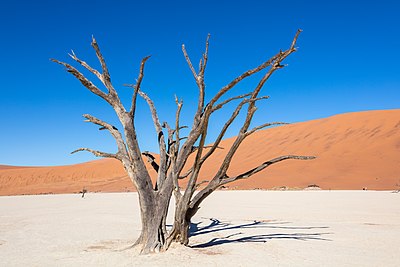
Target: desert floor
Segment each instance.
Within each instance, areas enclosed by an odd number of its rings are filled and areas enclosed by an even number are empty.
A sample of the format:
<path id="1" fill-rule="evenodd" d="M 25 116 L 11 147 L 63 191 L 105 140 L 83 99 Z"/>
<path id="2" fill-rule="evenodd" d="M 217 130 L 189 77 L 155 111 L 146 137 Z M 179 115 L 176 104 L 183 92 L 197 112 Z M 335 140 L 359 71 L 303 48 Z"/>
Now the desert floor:
<path id="1" fill-rule="evenodd" d="M 382 191 L 218 191 L 207 199 L 194 220 L 191 248 L 174 245 L 167 253 L 148 255 L 138 255 L 138 251 L 133 249 L 123 250 L 133 242 L 140 232 L 140 222 L 137 197 L 136 193 L 87 194 L 84 199 L 79 195 L 48 195 L 0 197 L 0 261 L 2 266 L 400 266 L 400 194 Z"/>

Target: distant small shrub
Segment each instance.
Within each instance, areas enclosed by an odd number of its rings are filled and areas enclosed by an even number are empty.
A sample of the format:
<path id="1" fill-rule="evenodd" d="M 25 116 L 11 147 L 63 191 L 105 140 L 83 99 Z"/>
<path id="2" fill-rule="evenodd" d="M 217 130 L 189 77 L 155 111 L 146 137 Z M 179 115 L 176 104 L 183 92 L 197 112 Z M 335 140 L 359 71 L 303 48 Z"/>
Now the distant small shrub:
<path id="1" fill-rule="evenodd" d="M 321 189 L 318 185 L 314 184 L 311 184 L 307 186 L 304 190 L 321 190 Z"/>

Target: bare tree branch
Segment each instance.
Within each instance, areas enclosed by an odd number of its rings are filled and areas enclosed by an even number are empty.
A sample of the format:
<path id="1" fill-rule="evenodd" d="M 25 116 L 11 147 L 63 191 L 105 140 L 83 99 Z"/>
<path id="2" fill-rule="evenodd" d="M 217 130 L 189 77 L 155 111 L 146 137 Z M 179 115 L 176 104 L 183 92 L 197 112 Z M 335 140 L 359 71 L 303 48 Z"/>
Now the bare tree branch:
<path id="1" fill-rule="evenodd" d="M 69 64 L 53 59 L 51 60 L 66 67 L 67 71 L 74 75 L 83 85 L 93 93 L 99 96 L 112 106 L 116 113 L 122 125 L 123 125 L 126 145 L 121 142 L 117 142 L 120 151 L 117 154 L 123 165 L 129 176 L 139 191 L 147 192 L 147 194 L 151 194 L 153 190 L 151 184 L 151 180 L 144 163 L 141 154 L 137 139 L 132 116 L 129 116 L 121 102 L 116 91 L 112 86 L 110 76 L 104 59 L 100 52 L 100 50 L 94 38 L 92 39 L 92 45 L 96 52 L 96 54 L 102 66 L 103 73 L 101 75 L 101 80 L 108 90 L 108 94 L 102 91 L 98 88 L 80 72 Z M 127 150 L 127 157 L 124 153 L 118 154 L 125 149 Z M 103 153 L 106 157 L 113 154 Z M 102 153 L 99 153 L 95 152 L 99 155 Z M 102 127 L 107 127 L 103 125 Z"/>
<path id="2" fill-rule="evenodd" d="M 234 100 L 241 99 L 252 95 L 252 92 L 251 92 L 249 93 L 248 93 L 237 96 L 230 98 L 222 102 L 217 105 L 216 105 L 212 108 L 212 112 L 216 112 L 215 111 L 220 109 L 221 108 L 225 105 L 229 103 Z"/>
<path id="3" fill-rule="evenodd" d="M 159 189 L 161 187 L 163 182 L 166 177 L 167 163 L 167 154 L 166 147 L 163 130 L 159 120 L 157 112 L 153 102 L 148 96 L 148 95 L 141 91 L 139 91 L 139 95 L 146 100 L 151 112 L 153 121 L 158 137 L 159 148 L 160 156 L 160 168 L 158 173 L 157 184 Z"/>
<path id="4" fill-rule="evenodd" d="M 241 81 L 246 78 L 256 73 L 257 73 L 271 65 L 278 57 L 281 54 L 279 53 L 274 56 L 268 60 L 264 62 L 255 68 L 252 69 L 245 72 L 230 82 L 230 83 L 225 86 L 210 100 L 209 105 L 211 104 L 212 105 L 220 99 L 224 94 L 230 90 Z"/>
<path id="5" fill-rule="evenodd" d="M 183 200 L 189 202 L 194 192 L 198 176 L 202 165 L 201 163 L 201 159 L 204 146 L 207 132 L 206 131 L 207 128 L 204 128 L 202 133 L 201 136 L 195 159 L 193 165 L 193 170 L 190 177 L 188 182 L 187 187 L 183 195 Z"/>
<path id="6" fill-rule="evenodd" d="M 191 169 L 190 169 L 185 173 L 184 174 L 179 176 L 178 179 L 181 179 L 179 180 L 184 179 L 187 177 L 192 173 L 193 169 L 192 167 Z"/>
<path id="7" fill-rule="evenodd" d="M 231 116 L 224 125 L 219 134 L 217 138 L 211 147 L 211 150 L 208 151 L 206 155 L 202 158 L 201 163 L 202 165 L 207 159 L 207 158 L 211 156 L 222 140 L 227 130 L 236 118 L 240 112 L 243 106 L 247 103 L 252 103 L 260 100 L 267 99 L 268 99 L 268 96 L 264 96 L 266 97 L 262 97 L 251 99 L 245 99 L 240 102 L 234 111 Z"/>
<path id="8" fill-rule="evenodd" d="M 136 84 L 132 86 L 130 86 L 134 88 L 134 92 L 132 97 L 132 101 L 131 105 L 130 114 L 132 117 L 133 118 L 135 114 L 136 106 L 137 95 L 140 90 L 141 85 L 144 75 L 144 70 L 146 61 L 150 58 L 150 56 L 146 56 L 148 57 L 143 58 L 141 62 L 139 73 Z"/>
<path id="9" fill-rule="evenodd" d="M 200 182 L 195 185 L 195 190 L 197 190 L 200 186 L 209 182 L 208 180 L 204 180 Z"/>
<path id="10" fill-rule="evenodd" d="M 128 151 L 127 151 L 125 142 L 123 139 L 122 135 L 118 130 L 118 129 L 110 124 L 103 121 L 95 117 L 88 114 L 84 114 L 83 116 L 88 120 L 85 121 L 91 122 L 97 125 L 102 126 L 102 128 L 107 129 L 112 135 L 117 143 L 118 151 L 120 154 L 128 158 L 129 158 Z"/>
<path id="11" fill-rule="evenodd" d="M 246 72 L 239 76 L 230 83 L 221 89 L 210 101 L 206 106 L 205 111 L 196 112 L 192 129 L 187 140 L 184 144 L 182 149 L 179 154 L 179 164 L 178 171 L 182 170 L 183 167 L 186 162 L 186 158 L 189 153 L 190 155 L 190 149 L 198 139 L 202 132 L 202 128 L 206 127 L 209 117 L 212 112 L 212 107 L 220 98 L 222 96 L 231 89 L 237 84 L 245 78 L 250 76 L 270 66 L 271 66 L 270 71 L 266 73 L 253 92 L 252 98 L 256 98 L 259 92 L 265 83 L 274 71 L 282 67 L 280 63 L 283 60 L 290 54 L 296 50 L 292 48 L 296 44 L 297 38 L 299 34 L 299 30 L 295 36 L 293 40 L 291 48 L 284 52 L 280 52 L 268 60 L 257 67 Z M 249 123 L 256 109 L 255 109 L 254 104 L 249 106 L 248 113 L 250 120 L 246 121 Z M 202 102 L 201 99 L 199 99 L 199 108 Z M 243 130 L 247 130 L 246 126 Z M 201 114 L 201 120 L 199 119 Z"/>
<path id="12" fill-rule="evenodd" d="M 179 101 L 177 96 L 175 96 L 175 102 L 177 106 L 176 112 L 175 115 L 175 130 L 173 131 L 175 135 L 175 139 L 173 143 L 174 147 L 173 152 L 173 157 L 171 160 L 172 172 L 171 176 L 170 176 L 173 181 L 174 190 L 174 194 L 176 201 L 179 201 L 182 195 L 180 191 L 179 182 L 178 183 L 179 176 L 179 172 L 177 168 L 177 161 L 178 155 L 180 148 L 180 141 L 187 138 L 187 137 L 180 138 L 180 130 L 184 128 L 187 128 L 187 126 L 180 126 L 180 116 L 183 105 L 183 100 Z"/>
<path id="13" fill-rule="evenodd" d="M 158 138 L 159 140 L 162 133 L 162 127 L 158 117 L 158 114 L 155 107 L 154 103 L 149 97 L 147 94 L 141 91 L 139 91 L 139 95 L 146 101 L 149 107 L 151 112 L 154 125 L 158 135 Z"/>
<path id="14" fill-rule="evenodd" d="M 192 146 L 192 153 L 198 150 L 200 146 Z M 209 145 L 207 146 L 203 146 L 202 149 L 214 148 L 214 145 Z M 215 146 L 215 148 L 221 149 L 225 149 L 223 147 Z"/>
<path id="15" fill-rule="evenodd" d="M 168 133 L 168 137 L 167 164 L 167 170 L 170 170 L 169 175 L 168 173 L 167 179 L 172 179 L 172 181 L 174 189 L 174 194 L 176 201 L 179 201 L 182 195 L 180 191 L 180 189 L 177 177 L 178 175 L 176 169 L 177 151 L 179 148 L 179 140 L 180 142 L 179 133 L 179 125 L 177 130 L 172 130 L 168 123 L 164 122 L 164 123 L 163 127 L 167 129 Z M 178 111 L 176 119 L 178 120 L 177 123 L 179 124 L 179 104 L 178 107 Z M 179 137 L 178 138 L 177 140 L 174 140 L 174 134 Z"/>
<path id="16" fill-rule="evenodd" d="M 114 91 L 113 93 L 115 93 L 115 91 L 113 88 L 111 84 L 111 80 L 109 72 L 105 61 L 101 53 L 98 45 L 94 37 L 93 35 L 91 44 L 94 49 L 96 53 L 96 55 L 101 65 L 102 69 L 102 79 L 101 79 L 105 85 L 110 91 Z"/>
<path id="17" fill-rule="evenodd" d="M 170 146 L 175 143 L 174 136 L 174 131 L 169 125 L 167 122 L 163 122 L 162 127 L 166 129 L 167 129 L 168 135 L 168 146 Z"/>
<path id="18" fill-rule="evenodd" d="M 295 48 L 296 44 L 299 34 L 303 31 L 300 29 L 298 29 L 292 42 L 290 49 L 294 51 L 296 51 L 297 48 L 296 47 Z"/>
<path id="19" fill-rule="evenodd" d="M 97 125 L 101 126 L 103 127 L 98 130 L 108 129 L 114 137 L 114 134 L 118 129 L 114 126 L 99 119 L 93 116 L 88 114 L 84 114 L 83 117 L 87 119 L 86 122 L 91 122 Z M 122 136 L 121 137 L 122 139 Z"/>
<path id="20" fill-rule="evenodd" d="M 186 128 L 187 130 L 188 126 L 181 126 L 177 129 L 179 130 L 184 129 Z M 175 133 L 175 130 L 174 131 Z"/>
<path id="21" fill-rule="evenodd" d="M 191 153 L 191 148 L 199 138 L 202 132 L 202 125 L 206 124 L 201 120 L 202 116 L 205 112 L 204 109 L 205 91 L 204 74 L 208 58 L 208 53 L 209 39 L 210 35 L 208 35 L 206 41 L 206 46 L 205 51 L 203 55 L 203 61 L 200 62 L 200 69 L 198 74 L 196 73 L 190 60 L 188 56 L 184 45 L 182 46 L 182 50 L 194 77 L 195 77 L 196 83 L 199 89 L 198 105 L 197 110 L 194 116 L 192 127 L 188 138 L 184 143 L 177 157 L 178 161 L 177 171 L 180 172 L 182 169 L 187 159 L 187 156 Z M 208 120 L 208 118 L 205 119 Z"/>
<path id="22" fill-rule="evenodd" d="M 74 52 L 75 51 L 71 50 L 71 54 L 68 54 L 70 57 L 93 74 L 101 81 L 102 81 L 102 77 L 101 73 L 97 71 L 97 70 L 93 68 L 84 61 L 78 58 Z"/>
<path id="23" fill-rule="evenodd" d="M 272 64 L 278 59 L 282 56 L 282 52 L 279 52 L 279 53 L 272 57 L 255 68 L 252 69 L 245 72 L 233 80 L 228 84 L 221 89 L 211 100 L 211 101 L 208 103 L 213 105 L 222 96 L 227 92 L 230 90 L 241 81 L 246 78 L 266 68 Z M 292 44 L 290 48 L 287 52 L 292 52 L 297 51 L 295 47 L 298 37 L 302 30 L 299 29 L 296 33 L 294 38 L 293 39 Z"/>
<path id="24" fill-rule="evenodd" d="M 148 161 L 156 172 L 158 173 L 159 169 L 159 165 L 156 163 L 155 158 L 149 151 L 145 151 L 141 153 L 143 154 L 141 155 L 144 155 L 147 159 Z"/>
<path id="25" fill-rule="evenodd" d="M 233 157 L 237 150 L 240 146 L 243 141 L 250 134 L 246 134 L 246 133 L 250 125 L 252 119 L 256 110 L 255 101 L 249 103 L 247 114 L 246 118 L 240 130 L 238 135 L 235 140 L 226 156 L 215 178 L 224 176 L 228 168 Z M 280 63 L 288 56 L 295 51 L 294 46 L 300 31 L 298 31 L 295 36 L 292 45 L 289 49 L 284 52 L 280 52 L 277 58 L 272 62 L 272 66 L 266 74 L 262 78 L 257 85 L 252 94 L 251 99 L 255 99 L 266 82 L 276 70 L 281 68 L 282 66 Z"/>
<path id="26" fill-rule="evenodd" d="M 199 94 L 198 107 L 197 111 L 195 115 L 194 125 L 196 125 L 201 114 L 203 110 L 204 106 L 205 87 L 204 80 L 204 74 L 206 66 L 208 59 L 208 51 L 210 34 L 209 33 L 206 40 L 206 44 L 205 51 L 202 56 L 202 60 L 200 60 L 199 68 L 199 72 L 198 73 L 196 72 L 188 55 L 186 50 L 185 45 L 182 45 L 182 49 L 184 56 L 191 71 L 195 79 L 197 85 L 199 89 Z"/>
<path id="27" fill-rule="evenodd" d="M 204 74 L 208 60 L 208 54 L 209 40 L 211 35 L 209 33 L 207 36 L 205 48 L 205 53 L 204 51 L 202 60 L 200 60 L 199 72 L 199 76 L 204 77 Z"/>
<path id="28" fill-rule="evenodd" d="M 314 156 L 306 156 L 288 155 L 284 155 L 286 156 L 281 156 L 265 162 L 254 168 L 250 170 L 233 177 L 225 177 L 221 180 L 220 185 L 223 185 L 237 180 L 244 179 L 248 178 L 257 173 L 263 170 L 273 164 L 286 160 L 290 159 L 303 160 L 311 160 L 317 158 Z"/>
<path id="29" fill-rule="evenodd" d="M 195 70 L 189 56 L 187 52 L 184 44 L 182 44 L 182 51 L 186 60 L 187 63 L 197 83 L 198 77 L 197 72 Z"/>
<path id="30" fill-rule="evenodd" d="M 166 163 L 166 169 L 168 172 L 168 170 L 171 165 L 173 163 L 171 162 L 176 160 L 175 146 L 174 133 L 174 129 L 173 131 L 167 122 L 163 122 L 163 123 L 162 127 L 166 129 L 167 129 L 168 136 L 167 153 L 166 151 L 167 156 Z"/>
<path id="31" fill-rule="evenodd" d="M 252 129 L 246 132 L 246 135 L 250 135 L 254 133 L 255 132 L 260 130 L 271 126 L 284 125 L 290 124 L 291 123 L 281 122 L 274 122 L 270 123 L 266 123 L 259 126 L 255 127 Z"/>
<path id="32" fill-rule="evenodd" d="M 248 103 L 254 102 L 265 99 L 268 99 L 268 96 L 263 96 L 265 97 L 261 97 L 253 99 L 243 99 L 238 105 L 234 111 L 231 116 L 224 125 L 215 141 L 212 145 L 208 146 L 204 146 L 204 148 L 211 148 L 203 157 L 200 161 L 200 166 L 212 155 L 217 148 L 222 148 L 219 145 L 225 135 L 226 131 L 236 118 L 240 112 L 243 106 Z M 192 173 L 193 169 L 194 168 L 190 168 L 185 174 L 179 176 L 178 179 L 183 179 L 187 177 Z M 192 146 L 190 153 L 192 153 L 197 150 L 198 146 Z"/>
<path id="33" fill-rule="evenodd" d="M 82 151 L 87 151 L 98 157 L 115 158 L 121 160 L 121 159 L 120 155 L 116 154 L 108 153 L 100 151 L 87 148 L 80 148 L 70 153 L 73 154 Z"/>
<path id="34" fill-rule="evenodd" d="M 55 59 L 50 60 L 66 67 L 67 71 L 77 78 L 81 83 L 93 93 L 99 96 L 111 104 L 111 101 L 109 96 L 97 87 L 80 72 L 75 68 L 69 64 L 59 61 Z"/>
<path id="35" fill-rule="evenodd" d="M 180 148 L 180 139 L 181 141 L 180 134 L 180 130 L 184 128 L 187 128 L 187 126 L 180 126 L 180 116 L 181 110 L 183 106 L 183 100 L 179 101 L 177 97 L 175 95 L 175 102 L 177 106 L 176 114 L 175 115 L 175 153 L 178 153 Z"/>
<path id="36" fill-rule="evenodd" d="M 247 178 L 257 173 L 274 164 L 288 159 L 309 160 L 317 158 L 313 156 L 305 156 L 287 155 L 285 156 L 281 156 L 265 162 L 258 166 L 248 171 L 234 177 L 230 177 L 225 174 L 218 179 L 214 179 L 210 181 L 210 183 L 193 197 L 190 203 L 190 208 L 194 209 L 196 210 L 204 199 L 209 195 L 216 189 L 221 186 L 234 181 Z"/>
<path id="37" fill-rule="evenodd" d="M 194 197 L 191 201 L 190 207 L 193 215 L 196 212 L 202 200 L 220 186 L 222 180 L 229 181 L 226 173 L 233 157 L 245 138 L 250 135 L 247 132 L 254 114 L 256 110 L 255 101 L 251 101 L 248 106 L 246 118 L 236 138 L 224 159 L 217 173 L 207 186 L 197 194 Z M 255 73 L 268 66 L 272 66 L 271 67 L 259 82 L 253 91 L 250 100 L 256 99 L 261 89 L 272 74 L 278 69 L 282 68 L 281 62 L 290 54 L 295 51 L 294 47 L 300 31 L 298 31 L 295 36 L 291 46 L 288 50 L 281 52 L 281 51 L 275 56 L 258 67 L 243 74 L 234 80 L 229 84 L 220 90 L 209 103 L 212 105 L 224 94 L 244 78 Z M 257 126 L 256 128 L 252 130 L 257 130 Z"/>

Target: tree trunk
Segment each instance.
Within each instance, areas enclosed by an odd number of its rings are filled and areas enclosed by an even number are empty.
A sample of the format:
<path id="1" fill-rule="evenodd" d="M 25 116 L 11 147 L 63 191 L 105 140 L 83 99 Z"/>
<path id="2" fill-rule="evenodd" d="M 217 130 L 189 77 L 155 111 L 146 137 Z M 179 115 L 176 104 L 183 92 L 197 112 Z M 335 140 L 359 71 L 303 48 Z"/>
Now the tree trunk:
<path id="1" fill-rule="evenodd" d="M 190 232 L 191 219 L 195 214 L 197 212 L 190 208 L 189 207 L 188 203 L 183 203 L 182 201 L 177 205 L 176 205 L 174 221 L 173 227 L 167 241 L 167 246 L 169 246 L 172 241 L 178 242 L 182 244 L 183 245 L 188 246 L 189 242 Z"/>
<path id="2" fill-rule="evenodd" d="M 166 248 L 166 235 L 165 222 L 169 204 L 169 200 L 165 198 L 160 198 L 158 194 L 154 194 L 154 197 L 149 197 L 149 195 L 143 196 L 139 195 L 139 199 L 141 210 L 141 220 L 142 228 L 141 233 L 138 239 L 134 245 L 141 246 L 141 253 L 145 254 L 162 251 Z"/>
<path id="3" fill-rule="evenodd" d="M 184 217 L 183 219 L 184 215 L 183 213 L 183 218 L 181 215 L 175 216 L 173 227 L 168 239 L 167 246 L 169 246 L 172 242 L 173 241 L 180 243 L 186 246 L 189 244 L 190 224 L 190 220 L 185 219 Z"/>

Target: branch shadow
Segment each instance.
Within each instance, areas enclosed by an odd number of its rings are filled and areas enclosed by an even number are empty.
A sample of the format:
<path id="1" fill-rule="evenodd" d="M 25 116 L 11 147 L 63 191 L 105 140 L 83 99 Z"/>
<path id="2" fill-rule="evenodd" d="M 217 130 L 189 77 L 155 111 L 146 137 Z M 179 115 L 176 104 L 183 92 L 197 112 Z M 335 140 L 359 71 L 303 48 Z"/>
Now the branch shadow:
<path id="1" fill-rule="evenodd" d="M 288 226 L 281 226 L 286 224 L 290 224 L 290 222 L 263 221 L 254 220 L 252 222 L 234 225 L 228 222 L 223 222 L 217 219 L 213 218 L 209 218 L 210 222 L 208 225 L 201 227 L 198 226 L 203 222 L 195 223 L 191 223 L 190 230 L 190 236 L 194 236 L 204 234 L 215 232 L 230 230 L 236 229 L 257 228 L 283 229 L 294 230 L 300 230 L 321 229 L 325 229 L 330 228 L 326 226 L 310 227 Z"/>
<path id="2" fill-rule="evenodd" d="M 324 226 L 305 226 L 307 227 L 299 226 L 290 226 L 291 222 L 263 221 L 255 220 L 251 222 L 238 224 L 233 224 L 229 222 L 223 222 L 214 218 L 208 218 L 210 222 L 209 224 L 201 227 L 198 226 L 202 224 L 202 222 L 196 223 L 192 223 L 190 227 L 190 237 L 201 235 L 232 230 L 239 230 L 259 228 L 262 229 L 278 229 L 291 231 L 295 230 L 297 232 L 264 234 L 254 235 L 245 235 L 245 233 L 241 232 L 230 234 L 224 237 L 216 237 L 205 243 L 198 244 L 190 246 L 193 248 L 205 248 L 230 243 L 243 243 L 247 242 L 264 243 L 272 239 L 289 239 L 305 241 L 311 240 L 332 241 L 332 240 L 322 237 L 333 233 L 325 232 L 310 233 L 304 232 L 298 232 L 298 230 L 306 230 L 327 229 L 330 227 Z M 241 237 L 234 237 L 239 236 Z"/>

